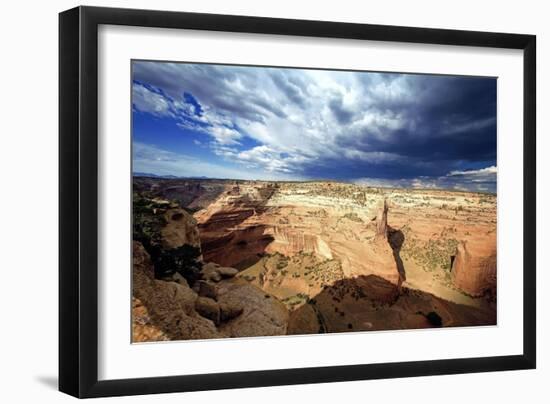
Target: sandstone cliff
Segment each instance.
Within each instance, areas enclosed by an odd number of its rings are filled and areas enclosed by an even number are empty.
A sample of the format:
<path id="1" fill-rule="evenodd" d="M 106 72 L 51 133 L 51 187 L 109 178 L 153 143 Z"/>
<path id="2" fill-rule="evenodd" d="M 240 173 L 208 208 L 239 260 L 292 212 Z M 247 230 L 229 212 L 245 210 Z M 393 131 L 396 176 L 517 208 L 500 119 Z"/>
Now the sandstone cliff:
<path id="1" fill-rule="evenodd" d="M 162 279 L 180 284 L 195 293 L 189 317 L 196 315 L 208 322 L 219 336 L 241 336 L 393 329 L 496 324 L 495 299 L 486 299 L 486 293 L 496 297 L 496 199 L 490 195 L 430 190 L 382 190 L 332 182 L 272 183 L 259 181 L 197 180 L 148 180 L 148 189 L 159 195 L 177 195 L 179 201 L 190 201 L 180 209 L 171 202 L 162 211 L 161 243 L 166 248 L 192 244 L 201 249 L 203 264 L 198 282 L 188 281 L 192 288 L 180 279 Z M 155 309 L 136 296 L 134 303 L 137 321 L 134 325 L 146 339 L 173 339 L 155 320 Z"/>
<path id="2" fill-rule="evenodd" d="M 151 258 L 141 243 L 134 240 L 133 247 L 133 259 L 132 340 L 136 342 L 196 339 L 287 334 L 288 312 L 285 306 L 273 296 L 241 279 L 235 278 L 238 270 L 212 263 L 201 264 L 199 278 L 191 287 L 186 279 L 176 270 L 155 280 L 155 270 Z M 166 209 L 142 210 L 142 214 L 163 215 L 163 221 L 145 218 L 142 222 L 147 224 L 147 231 L 155 233 L 150 236 L 158 242 L 151 244 L 154 252 L 158 253 L 160 246 L 168 253 L 186 245 L 201 249 L 196 220 L 183 209 L 172 207 Z M 169 206 L 166 202 L 156 200 L 154 206 Z M 158 228 L 158 223 L 163 223 L 162 227 Z M 172 264 L 176 265 L 178 261 L 174 260 Z M 157 223 L 156 227 L 148 224 Z"/>
<path id="3" fill-rule="evenodd" d="M 496 297 L 496 280 L 497 276 L 496 267 L 496 239 L 490 238 L 482 240 L 464 241 L 458 244 L 452 267 L 452 279 L 455 286 L 467 293 L 473 296 L 480 296 L 487 292 Z"/>
<path id="4" fill-rule="evenodd" d="M 372 222 L 366 217 L 373 211 L 369 209 L 361 215 L 352 209 L 343 209 L 332 201 L 310 196 L 306 198 L 300 194 L 281 194 L 280 190 L 268 184 L 263 186 L 253 184 L 234 188 L 231 192 L 221 195 L 215 203 L 194 215 L 199 224 L 200 236 L 205 260 L 242 269 L 251 267 L 266 254 L 281 254 L 287 257 L 311 253 L 323 260 L 339 260 L 345 277 L 353 277 L 372 274 L 378 275 L 396 285 L 401 281 L 393 251 L 388 242 L 388 205 L 384 199 L 379 207 L 374 207 L 376 220 Z"/>

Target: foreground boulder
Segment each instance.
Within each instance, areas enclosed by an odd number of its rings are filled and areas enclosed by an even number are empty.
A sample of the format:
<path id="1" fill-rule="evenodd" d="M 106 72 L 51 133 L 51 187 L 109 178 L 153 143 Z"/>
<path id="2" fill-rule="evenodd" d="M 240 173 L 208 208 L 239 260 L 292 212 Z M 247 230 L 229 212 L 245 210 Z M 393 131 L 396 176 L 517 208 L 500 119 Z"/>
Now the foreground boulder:
<path id="1" fill-rule="evenodd" d="M 203 280 L 196 283 L 198 293 L 177 277 L 169 281 L 155 279 L 153 266 L 148 254 L 140 242 L 133 242 L 133 301 L 132 312 L 133 342 L 198 339 L 276 335 L 286 335 L 288 320 L 288 312 L 285 306 L 277 299 L 243 280 L 232 278 L 224 279 L 214 284 Z"/>
<path id="2" fill-rule="evenodd" d="M 188 244 L 194 247 L 200 248 L 200 239 L 196 221 L 193 217 L 183 209 L 179 208 L 174 208 L 172 209 L 168 209 L 164 215 L 166 225 L 162 228 L 161 233 L 163 247 L 167 249 L 176 248 Z"/>
<path id="3" fill-rule="evenodd" d="M 133 334 L 133 341 L 138 342 L 169 339 L 169 340 L 215 338 L 221 337 L 213 322 L 199 315 L 195 310 L 195 302 L 197 298 L 197 294 L 187 286 L 174 282 L 168 282 L 154 279 L 154 270 L 149 256 L 140 243 L 134 241 L 133 250 L 133 297 L 138 300 L 145 310 L 139 310 L 139 306 L 134 306 L 132 315 L 134 327 L 139 324 L 140 314 L 146 310 L 148 318 L 148 325 L 153 326 L 159 330 L 158 334 L 142 333 Z"/>
<path id="4" fill-rule="evenodd" d="M 237 269 L 229 267 L 224 267 L 212 262 L 203 265 L 202 271 L 204 279 L 208 281 L 217 282 L 223 279 L 231 278 L 237 275 L 239 272 Z"/>
<path id="5" fill-rule="evenodd" d="M 224 317 L 230 317 L 242 308 L 242 314 L 220 325 L 219 330 L 233 337 L 265 336 L 285 335 L 287 331 L 289 316 L 288 310 L 284 304 L 276 298 L 264 292 L 255 286 L 241 279 L 235 279 L 230 281 L 220 283 L 218 289 L 218 301 L 223 310 Z"/>
<path id="6" fill-rule="evenodd" d="M 237 317 L 241 315 L 244 310 L 243 306 L 239 303 L 229 301 L 231 302 L 226 302 L 219 305 L 220 309 L 220 321 L 227 321 Z"/>
<path id="7" fill-rule="evenodd" d="M 201 297 L 196 298 L 195 304 L 195 308 L 198 313 L 202 316 L 211 320 L 218 326 L 220 322 L 220 307 L 218 303 L 214 299 L 207 297 Z"/>
<path id="8" fill-rule="evenodd" d="M 210 298 L 214 300 L 217 300 L 218 292 L 217 293 L 217 288 L 214 284 L 204 281 L 200 281 L 197 283 L 198 287 L 198 292 L 199 296 L 204 297 Z"/>

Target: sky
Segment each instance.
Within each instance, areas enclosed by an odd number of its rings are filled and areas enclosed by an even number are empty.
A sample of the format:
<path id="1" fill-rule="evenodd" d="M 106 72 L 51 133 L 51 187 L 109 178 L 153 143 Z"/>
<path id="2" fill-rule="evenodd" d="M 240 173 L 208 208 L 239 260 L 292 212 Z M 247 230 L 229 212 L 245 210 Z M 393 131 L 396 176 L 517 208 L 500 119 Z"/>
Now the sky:
<path id="1" fill-rule="evenodd" d="M 196 177 L 277 180 L 334 180 L 374 186 L 451 189 L 490 192 L 496 192 L 496 78 L 364 72 L 142 61 L 132 61 L 132 124 L 134 173 Z"/>

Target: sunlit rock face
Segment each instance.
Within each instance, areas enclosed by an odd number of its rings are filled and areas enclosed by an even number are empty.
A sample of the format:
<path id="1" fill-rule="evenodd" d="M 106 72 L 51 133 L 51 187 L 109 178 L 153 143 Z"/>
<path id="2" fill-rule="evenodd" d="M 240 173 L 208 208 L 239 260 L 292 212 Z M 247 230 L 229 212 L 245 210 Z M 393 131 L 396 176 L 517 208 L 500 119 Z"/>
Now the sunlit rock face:
<path id="1" fill-rule="evenodd" d="M 259 185 L 251 184 L 243 186 L 236 185 L 228 186 L 222 195 L 204 209 L 194 214 L 197 220 L 205 260 L 215 262 L 227 266 L 233 266 L 238 265 L 242 267 L 253 261 L 265 252 L 266 247 L 273 241 L 273 236 L 267 231 L 267 227 L 259 218 L 266 210 L 266 203 L 275 190 L 270 184 Z"/>
<path id="2" fill-rule="evenodd" d="M 177 203 L 147 194 L 135 200 L 140 202 L 138 236 L 143 242 L 133 241 L 132 302 L 132 342 L 138 342 L 235 337 L 246 337 L 266 335 L 286 335 L 289 314 L 286 306 L 275 297 L 268 294 L 260 288 L 236 276 L 240 271 L 229 266 L 221 266 L 214 262 L 207 262 L 200 253 L 202 246 L 196 219 L 184 208 L 179 207 Z M 165 258 L 170 254 L 178 254 L 180 248 L 188 246 L 194 247 L 198 273 L 191 276 L 189 270 L 190 260 L 182 266 Z M 162 265 L 163 272 L 158 271 L 158 265 Z M 166 267 L 168 261 L 174 268 Z M 160 189 L 159 195 L 164 195 Z"/>
<path id="3" fill-rule="evenodd" d="M 200 238 L 196 220 L 191 215 L 181 208 L 174 208 L 172 209 L 168 209 L 164 215 L 164 218 L 166 223 L 161 232 L 163 246 L 166 248 L 176 248 L 187 244 L 200 249 Z"/>
<path id="4" fill-rule="evenodd" d="M 313 254 L 321 260 L 339 260 L 345 277 L 376 274 L 397 285 L 399 276 L 391 247 L 387 241 L 387 220 L 388 208 L 385 201 L 372 200 L 370 204 L 354 200 L 352 194 L 348 195 L 335 184 L 304 184 L 300 186 L 293 184 L 284 184 L 276 188 L 268 184 L 261 183 L 232 189 L 203 211 L 196 213 L 205 260 L 217 262 L 222 265 L 233 265 L 244 269 L 260 259 L 263 254 L 279 254 L 290 257 L 300 254 Z"/>
<path id="5" fill-rule="evenodd" d="M 216 333 L 235 336 L 315 333 L 496 324 L 496 199 L 494 195 L 434 190 L 379 189 L 334 182 L 273 183 L 260 181 L 197 180 L 196 186 L 187 186 L 195 195 L 187 205 L 180 207 L 195 218 L 202 255 L 204 280 L 216 284 L 216 300 L 209 294 L 193 309 L 213 324 Z M 166 223 L 174 229 L 176 239 L 196 240 L 194 230 L 169 217 Z M 166 339 L 167 333 L 146 326 L 140 333 Z M 269 313 L 269 323 L 245 322 L 246 316 L 265 318 L 262 312 Z M 157 194 L 166 194 L 162 187 L 167 186 L 172 193 L 179 180 L 157 187 Z M 263 309 L 259 312 L 249 311 L 248 304 L 236 305 L 238 299 Z M 231 274 L 231 279 L 223 278 L 219 268 Z M 184 216 L 190 227 L 194 224 Z"/>
<path id="6" fill-rule="evenodd" d="M 452 279 L 455 286 L 467 293 L 473 296 L 480 296 L 485 293 L 496 294 L 497 273 L 496 238 L 484 238 L 480 240 L 472 240 L 460 242 L 457 247 L 456 255 L 453 261 L 452 270 Z"/>

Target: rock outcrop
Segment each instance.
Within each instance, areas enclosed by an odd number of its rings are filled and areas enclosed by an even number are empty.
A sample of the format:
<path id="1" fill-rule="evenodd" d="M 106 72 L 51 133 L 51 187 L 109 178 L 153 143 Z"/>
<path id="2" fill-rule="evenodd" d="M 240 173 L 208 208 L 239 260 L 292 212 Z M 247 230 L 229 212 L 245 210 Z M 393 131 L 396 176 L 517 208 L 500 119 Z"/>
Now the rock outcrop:
<path id="1" fill-rule="evenodd" d="M 287 331 L 289 316 L 288 310 L 283 303 L 273 296 L 265 293 L 255 286 L 243 280 L 238 279 L 233 282 L 221 282 L 219 285 L 219 292 L 218 301 L 221 307 L 225 307 L 223 314 L 224 317 L 234 315 L 242 307 L 242 313 L 226 323 L 221 323 L 219 330 L 233 337 L 268 336 L 281 335 L 285 335 Z"/>
<path id="2" fill-rule="evenodd" d="M 394 251 L 388 240 L 388 205 L 385 198 L 378 207 L 376 216 L 367 228 L 374 228 L 374 236 L 369 241 L 357 240 L 347 240 L 345 244 L 335 243 L 331 243 L 335 256 L 338 256 L 342 261 L 342 266 L 346 278 L 355 278 L 372 275 L 379 276 L 397 287 L 401 285 L 401 275 L 399 271 L 395 257 Z"/>
<path id="3" fill-rule="evenodd" d="M 223 267 L 215 263 L 209 262 L 211 263 L 204 264 L 202 270 L 203 278 L 210 281 L 217 282 L 225 278 L 231 278 L 238 274 L 239 271 L 237 269 L 229 267 Z"/>
<path id="4" fill-rule="evenodd" d="M 267 210 L 266 204 L 276 189 L 270 184 L 258 185 L 251 184 L 246 186 L 234 186 L 220 197 L 206 209 L 196 213 L 194 217 L 198 220 L 202 248 L 205 261 L 214 262 L 227 267 L 243 266 L 256 258 L 258 254 L 262 254 L 268 245 L 274 240 L 268 231 L 268 226 L 263 225 L 258 218 Z"/>
<path id="5" fill-rule="evenodd" d="M 497 262 L 496 255 L 496 238 L 487 238 L 483 240 L 463 241 L 458 244 L 456 254 L 451 269 L 453 284 L 458 288 L 472 296 L 480 296 L 486 293 L 496 296 L 496 283 L 497 273 L 496 266 Z"/>
<path id="6" fill-rule="evenodd" d="M 218 303 L 214 299 L 207 297 L 201 297 L 196 298 L 195 305 L 195 309 L 200 315 L 213 321 L 215 325 L 219 325 L 220 321 L 220 308 Z"/>
<path id="7" fill-rule="evenodd" d="M 277 252 L 287 256 L 292 256 L 301 252 L 312 253 L 326 259 L 333 259 L 332 253 L 328 245 L 319 234 L 313 234 L 309 232 L 307 228 L 284 226 L 272 226 L 266 229 L 265 234 L 270 236 L 273 241 L 266 249 L 269 252 Z"/>
<path id="8" fill-rule="evenodd" d="M 242 336 L 416 328 L 437 326 L 486 325 L 496 323 L 496 302 L 484 296 L 496 293 L 496 195 L 425 189 L 379 189 L 335 182 L 295 182 L 271 184 L 264 181 L 253 181 L 138 179 L 134 192 L 143 189 L 143 199 L 158 198 L 151 206 L 155 209 L 154 221 L 144 221 L 143 231 L 161 236 L 154 240 L 168 250 L 189 243 L 201 248 L 203 266 L 198 280 L 182 271 L 182 275 L 167 275 L 163 280 L 180 286 L 157 286 L 177 297 L 186 321 L 192 324 L 195 317 L 209 325 L 213 338 Z M 163 325 L 167 318 L 159 320 L 157 311 L 143 295 L 141 299 L 136 294 L 133 301 L 136 313 L 135 334 L 146 340 L 177 339 L 170 328 Z M 198 223 L 200 240 L 198 244 L 194 222 L 187 212 L 191 212 Z M 190 298 L 182 296 L 180 287 L 195 294 Z M 200 338 L 211 338 L 200 330 L 193 333 Z M 185 210 L 178 209 L 175 198 Z"/>
<path id="9" fill-rule="evenodd" d="M 190 288 L 184 279 L 174 275 L 171 280 L 159 280 L 154 278 L 153 266 L 148 254 L 139 242 L 133 242 L 133 287 L 132 314 L 133 342 L 141 342 L 171 340 L 200 339 L 246 336 L 273 335 L 281 335 L 286 333 L 288 321 L 288 312 L 285 306 L 277 299 L 245 281 L 233 277 L 238 271 L 232 268 L 206 264 L 210 278 L 196 282 L 194 288 Z M 218 277 L 211 275 L 217 273 Z"/>
<path id="10" fill-rule="evenodd" d="M 132 315 L 133 319 L 132 324 L 132 340 L 136 342 L 145 341 L 167 341 L 171 339 L 158 327 L 154 323 L 147 309 L 138 298 L 132 297 Z"/>
<path id="11" fill-rule="evenodd" d="M 387 240 L 388 236 L 388 227 L 387 222 L 388 208 L 386 199 L 384 199 L 382 203 L 377 212 L 376 219 L 376 238 L 378 239 Z"/>
<path id="12" fill-rule="evenodd" d="M 166 224 L 161 231 L 162 241 L 163 247 L 168 249 L 175 248 L 188 244 L 194 247 L 200 248 L 200 238 L 196 220 L 188 213 L 183 209 L 175 208 L 173 209 L 168 209 L 165 214 L 164 217 Z"/>
<path id="13" fill-rule="evenodd" d="M 305 206 L 286 205 L 282 208 L 273 208 L 270 204 L 276 204 L 280 201 L 265 200 L 265 196 L 273 197 L 273 188 L 266 188 L 261 193 L 255 186 L 251 192 L 250 187 L 242 186 L 222 196 L 205 211 L 197 213 L 204 257 L 206 261 L 213 261 L 223 265 L 244 268 L 252 266 L 266 254 L 281 254 L 288 257 L 311 253 L 323 260 L 340 260 L 345 277 L 353 277 L 372 274 L 376 274 L 397 285 L 400 281 L 392 248 L 388 243 L 388 205 L 385 198 L 376 210 L 376 220 L 372 223 L 354 211 L 345 210 L 341 212 L 336 206 L 318 206 L 310 207 L 311 202 L 306 199 L 298 201 Z"/>
<path id="14" fill-rule="evenodd" d="M 162 340 L 217 338 L 221 336 L 213 322 L 199 315 L 195 310 L 195 302 L 197 298 L 197 294 L 187 286 L 174 282 L 168 282 L 155 279 L 153 267 L 148 254 L 140 243 L 134 241 L 133 248 L 133 297 L 139 300 L 140 304 L 146 309 L 149 319 L 147 325 L 159 330 L 157 337 Z M 133 342 L 151 341 L 151 335 L 143 333 L 133 334 Z M 134 328 L 143 316 L 138 306 L 133 306 L 133 320 Z"/>
<path id="15" fill-rule="evenodd" d="M 215 300 L 217 300 L 218 294 L 217 287 L 216 285 L 206 281 L 199 281 L 197 284 L 198 288 L 197 286 L 199 296 L 209 298 Z"/>

